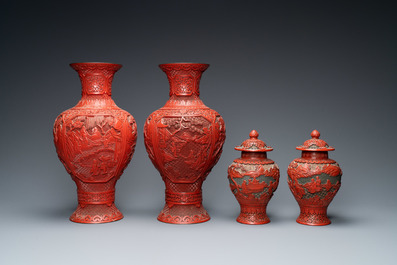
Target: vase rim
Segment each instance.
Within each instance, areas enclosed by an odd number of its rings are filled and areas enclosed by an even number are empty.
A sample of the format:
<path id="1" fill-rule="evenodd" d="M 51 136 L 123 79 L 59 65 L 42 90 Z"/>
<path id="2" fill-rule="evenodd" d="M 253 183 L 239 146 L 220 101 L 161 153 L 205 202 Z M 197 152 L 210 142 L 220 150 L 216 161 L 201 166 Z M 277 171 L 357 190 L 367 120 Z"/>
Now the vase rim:
<path id="1" fill-rule="evenodd" d="M 196 65 L 207 66 L 208 68 L 209 64 L 204 63 L 188 62 L 176 62 L 174 63 L 169 63 L 159 64 L 160 67 L 163 66 L 181 65 Z"/>
<path id="2" fill-rule="evenodd" d="M 116 65 L 122 67 L 122 65 L 121 64 L 106 62 L 78 62 L 74 63 L 70 63 L 71 67 L 73 65 L 107 65 L 111 66 L 112 65 Z"/>

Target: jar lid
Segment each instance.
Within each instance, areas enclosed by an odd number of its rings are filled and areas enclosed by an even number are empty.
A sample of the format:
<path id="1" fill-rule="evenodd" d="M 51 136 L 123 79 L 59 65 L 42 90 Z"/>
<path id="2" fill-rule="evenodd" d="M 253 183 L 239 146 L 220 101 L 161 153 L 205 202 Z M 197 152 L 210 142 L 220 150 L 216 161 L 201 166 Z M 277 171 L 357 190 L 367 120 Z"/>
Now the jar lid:
<path id="1" fill-rule="evenodd" d="M 236 145 L 235 150 L 248 152 L 265 152 L 272 151 L 273 149 L 265 144 L 263 141 L 258 139 L 259 134 L 258 133 L 256 130 L 252 130 L 249 135 L 251 137 L 250 138 L 244 141 L 240 146 L 237 146 Z"/>
<path id="2" fill-rule="evenodd" d="M 304 142 L 303 145 L 299 146 L 296 147 L 297 150 L 308 151 L 332 151 L 336 149 L 329 145 L 323 140 L 319 139 L 320 135 L 320 134 L 317 130 L 313 130 L 311 134 L 312 139 L 310 139 Z"/>

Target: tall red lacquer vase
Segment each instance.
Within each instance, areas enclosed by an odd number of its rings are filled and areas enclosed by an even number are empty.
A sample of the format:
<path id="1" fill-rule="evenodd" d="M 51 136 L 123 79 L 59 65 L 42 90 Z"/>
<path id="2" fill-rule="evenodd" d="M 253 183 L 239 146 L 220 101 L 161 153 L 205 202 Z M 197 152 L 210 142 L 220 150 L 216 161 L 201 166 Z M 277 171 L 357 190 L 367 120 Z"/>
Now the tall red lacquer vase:
<path id="1" fill-rule="evenodd" d="M 218 160 L 221 154 L 225 136 L 225 126 L 222 117 L 215 111 L 205 106 L 199 97 L 199 84 L 202 73 L 208 68 L 209 64 L 183 63 L 175 63 L 173 64 L 163 64 L 159 66 L 166 74 L 170 84 L 170 97 L 165 106 L 154 112 L 147 118 L 144 128 L 145 145 L 149 156 L 154 165 L 158 170 L 165 184 L 165 205 L 158 217 L 159 221 L 176 224 L 188 224 L 205 222 L 211 219 L 202 205 L 202 183 Z"/>
<path id="2" fill-rule="evenodd" d="M 54 126 L 54 141 L 59 158 L 77 185 L 78 207 L 70 217 L 71 221 L 81 223 L 103 223 L 116 221 L 124 217 L 115 205 L 115 184 L 132 158 L 136 142 L 137 130 L 134 118 L 127 112 L 119 108 L 111 98 L 111 85 L 114 74 L 122 67 L 118 64 L 104 63 L 75 63 L 70 66 L 79 73 L 82 85 L 82 97 L 75 107 L 65 111 L 57 117 Z"/>

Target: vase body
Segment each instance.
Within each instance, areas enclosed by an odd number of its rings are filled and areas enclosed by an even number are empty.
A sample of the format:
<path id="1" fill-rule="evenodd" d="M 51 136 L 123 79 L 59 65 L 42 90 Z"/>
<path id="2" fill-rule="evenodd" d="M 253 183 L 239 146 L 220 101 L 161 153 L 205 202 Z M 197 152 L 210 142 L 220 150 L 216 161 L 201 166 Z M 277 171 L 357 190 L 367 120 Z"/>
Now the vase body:
<path id="1" fill-rule="evenodd" d="M 115 196 L 115 184 L 132 158 L 136 142 L 137 130 L 134 118 L 127 112 L 117 107 L 111 97 L 111 85 L 114 73 L 121 68 L 122 65 L 106 63 L 77 63 L 70 66 L 79 73 L 82 85 L 82 97 L 76 106 L 60 114 L 56 119 L 54 126 L 54 141 L 58 156 L 77 186 L 78 206 L 75 212 L 71 215 L 70 220 L 74 222 L 85 223 L 102 223 L 116 221 L 124 217 L 114 204 Z"/>
<path id="2" fill-rule="evenodd" d="M 328 158 L 328 151 L 335 150 L 324 141 L 319 139 L 320 133 L 315 130 L 312 133 L 312 139 L 306 141 L 302 146 L 298 146 L 297 149 L 302 151 L 302 156 L 292 161 L 289 166 L 287 171 L 288 175 L 288 184 L 292 192 L 300 207 L 300 214 L 296 221 L 301 224 L 316 226 L 327 225 L 331 223 L 327 215 L 327 209 L 329 205 L 338 191 L 341 185 L 342 170 L 336 161 Z"/>
<path id="3" fill-rule="evenodd" d="M 208 64 L 180 63 L 159 65 L 166 74 L 170 84 L 170 97 L 165 106 L 154 112 L 147 118 L 144 128 L 145 145 L 150 159 L 159 172 L 165 184 L 165 206 L 158 216 L 158 220 L 166 223 L 181 224 L 201 223 L 210 220 L 209 215 L 202 205 L 202 183 L 218 160 L 221 154 L 225 136 L 225 128 L 223 119 L 217 112 L 205 106 L 199 97 L 199 84 L 202 73 L 208 68 Z"/>
<path id="4" fill-rule="evenodd" d="M 280 174 L 278 166 L 272 160 L 267 158 L 267 152 L 273 150 L 262 141 L 257 139 L 258 134 L 254 129 L 250 134 L 250 138 L 234 149 L 242 151 L 240 158 L 235 159 L 228 169 L 228 177 L 231 190 L 240 205 L 240 214 L 236 220 L 237 222 L 254 225 L 265 224 L 270 222 L 266 212 L 267 205 L 278 186 Z"/>

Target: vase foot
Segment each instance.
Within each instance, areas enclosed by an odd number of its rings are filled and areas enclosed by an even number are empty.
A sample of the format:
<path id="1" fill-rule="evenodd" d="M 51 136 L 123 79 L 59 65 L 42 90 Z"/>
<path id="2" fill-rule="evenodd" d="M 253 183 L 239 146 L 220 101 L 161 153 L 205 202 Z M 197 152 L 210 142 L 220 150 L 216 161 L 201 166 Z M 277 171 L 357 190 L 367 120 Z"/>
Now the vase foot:
<path id="1" fill-rule="evenodd" d="M 317 207 L 304 207 L 306 208 L 301 208 L 301 211 L 299 216 L 296 221 L 298 223 L 306 225 L 315 226 L 320 226 L 329 225 L 331 222 L 327 216 L 327 207 L 315 208 Z"/>
<path id="2" fill-rule="evenodd" d="M 237 222 L 245 224 L 253 225 L 257 225 L 269 223 L 270 221 L 266 213 L 266 207 L 248 207 L 242 206 L 241 209 L 240 214 L 236 220 Z"/>
<path id="3" fill-rule="evenodd" d="M 106 223 L 116 221 L 122 219 L 123 217 L 122 213 L 118 209 L 113 202 L 113 204 L 109 206 L 103 204 L 95 205 L 91 204 L 83 206 L 79 205 L 74 213 L 70 216 L 70 220 L 74 222 L 81 223 Z"/>
<path id="4" fill-rule="evenodd" d="M 192 224 L 205 222 L 211 219 L 207 212 L 201 204 L 198 208 L 196 205 L 176 205 L 169 207 L 167 203 L 163 209 L 160 213 L 157 219 L 162 222 L 174 224 Z"/>

